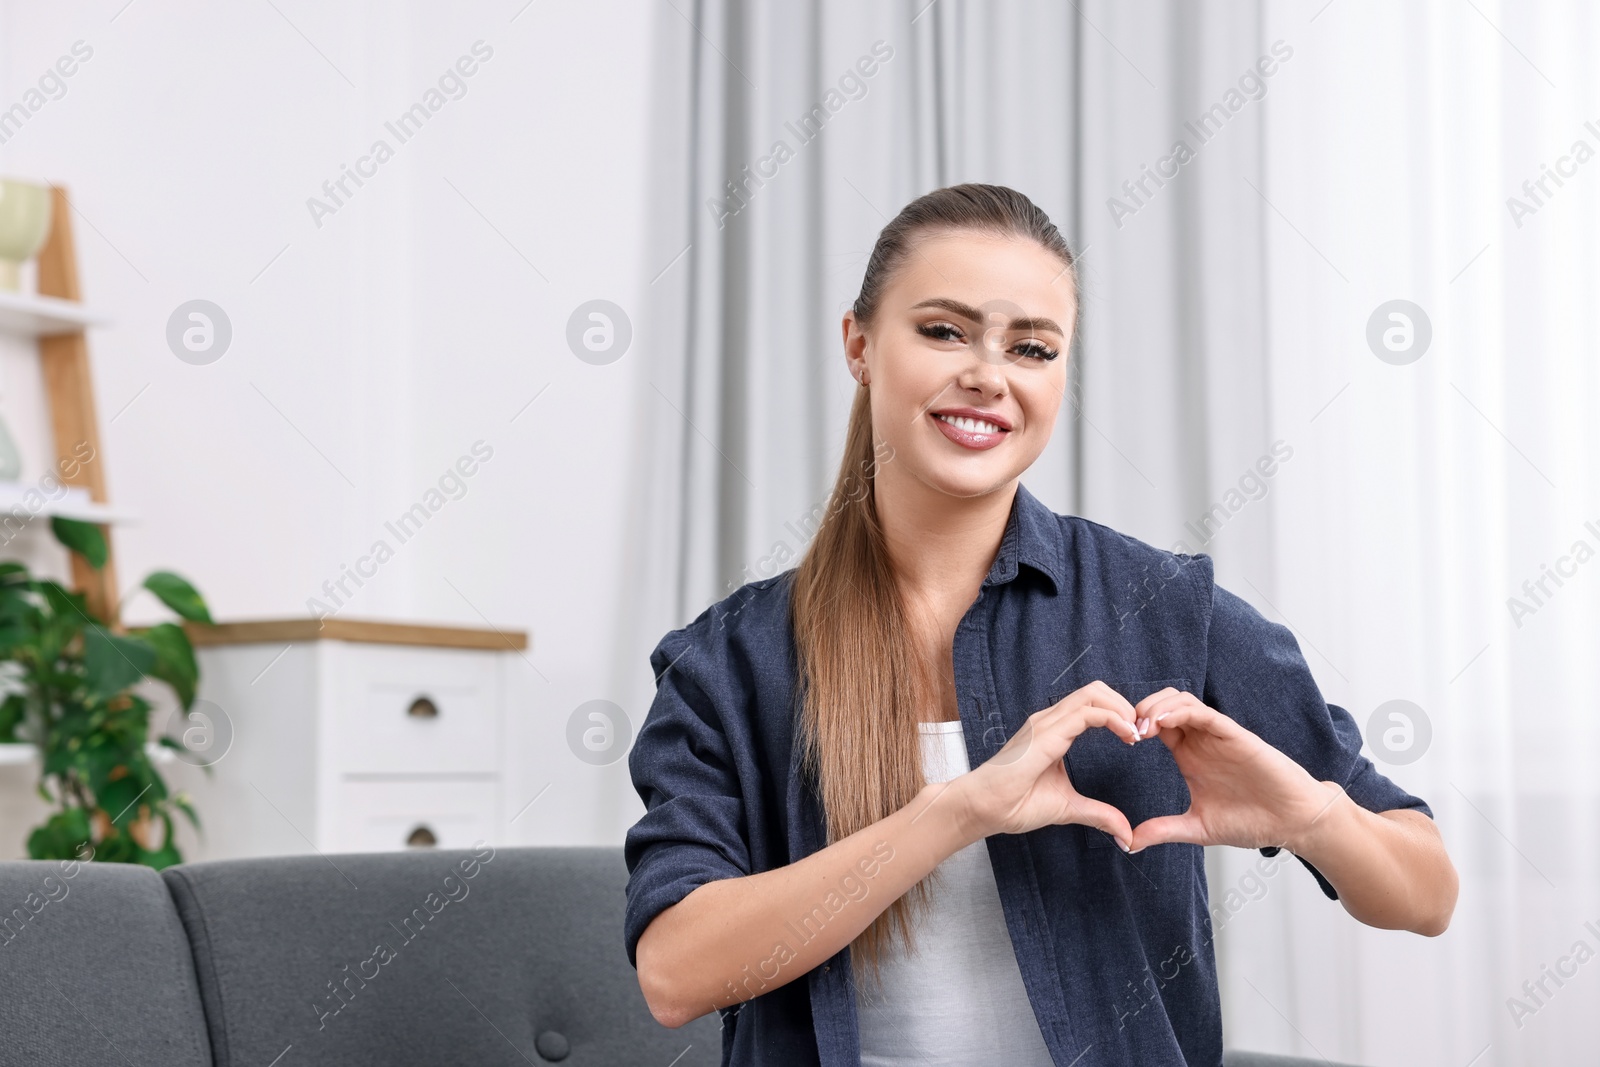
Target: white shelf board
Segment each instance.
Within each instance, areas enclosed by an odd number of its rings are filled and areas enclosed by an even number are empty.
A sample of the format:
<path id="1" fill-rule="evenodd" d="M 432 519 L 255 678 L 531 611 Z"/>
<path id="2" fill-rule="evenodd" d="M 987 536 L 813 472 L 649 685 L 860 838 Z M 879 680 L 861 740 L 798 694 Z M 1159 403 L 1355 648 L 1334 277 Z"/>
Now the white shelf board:
<path id="1" fill-rule="evenodd" d="M 25 766 L 35 764 L 38 759 L 38 751 L 36 746 L 30 743 L 10 742 L 0 744 L 0 766 Z M 154 742 L 147 742 L 145 746 L 146 753 L 154 762 L 162 764 L 170 763 L 177 756 L 172 749 Z"/>
<path id="2" fill-rule="evenodd" d="M 80 486 L 65 486 L 55 499 L 49 499 L 47 494 L 37 486 L 16 482 L 0 481 L 0 521 L 12 514 L 24 515 L 30 512 L 37 516 L 48 517 L 55 516 L 89 522 L 126 524 L 135 520 L 130 513 L 93 501 L 87 489 Z M 30 493 L 46 498 L 36 506 L 27 499 Z"/>
<path id="3" fill-rule="evenodd" d="M 106 325 L 109 321 L 105 316 L 86 307 L 78 302 L 40 295 L 0 290 L 0 332 L 25 337 L 39 337 L 80 332 L 88 327 Z"/>
<path id="4" fill-rule="evenodd" d="M 0 743 L 0 766 L 14 766 L 32 764 L 37 758 L 37 751 L 36 746 L 26 743 L 9 742 L 11 743 Z"/>

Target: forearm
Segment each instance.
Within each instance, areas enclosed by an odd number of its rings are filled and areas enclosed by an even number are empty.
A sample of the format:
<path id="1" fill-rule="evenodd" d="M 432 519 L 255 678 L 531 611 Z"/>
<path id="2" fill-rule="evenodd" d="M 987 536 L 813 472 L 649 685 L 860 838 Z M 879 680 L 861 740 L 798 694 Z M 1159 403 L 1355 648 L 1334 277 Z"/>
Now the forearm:
<path id="1" fill-rule="evenodd" d="M 666 1025 L 677 1027 L 711 1011 L 774 989 L 802 976 L 846 946 L 883 911 L 955 851 L 978 839 L 954 793 L 945 793 L 944 783 L 926 786 L 910 804 L 867 828 L 787 866 L 742 877 L 704 883 L 654 919 L 637 943 L 637 960 L 641 987 L 655 1017 Z"/>
<path id="2" fill-rule="evenodd" d="M 1383 929 L 1403 929 L 1433 937 L 1446 929 L 1458 895 L 1458 877 L 1436 829 L 1426 815 L 1404 811 L 1376 813 L 1359 806 L 1333 782 L 1321 782 L 1320 787 L 1331 794 L 1328 805 L 1297 840 L 1289 842 L 1290 851 L 1313 865 L 1333 886 L 1346 910 L 1361 922 Z"/>

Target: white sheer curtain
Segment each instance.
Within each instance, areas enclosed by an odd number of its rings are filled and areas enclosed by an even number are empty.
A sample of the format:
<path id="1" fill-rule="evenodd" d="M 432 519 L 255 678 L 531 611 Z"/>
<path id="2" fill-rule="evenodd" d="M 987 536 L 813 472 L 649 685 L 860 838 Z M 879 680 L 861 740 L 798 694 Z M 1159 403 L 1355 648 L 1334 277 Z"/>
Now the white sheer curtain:
<path id="1" fill-rule="evenodd" d="M 1600 951 L 1600 840 L 1594 768 L 1600 749 L 1592 668 L 1600 614 L 1600 438 L 1593 425 L 1600 384 L 1595 342 L 1600 273 L 1600 99 L 1594 63 L 1600 30 L 1594 5 L 1580 3 L 1379 5 L 1336 2 L 1325 9 L 1270 6 L 1266 35 L 1295 42 L 1293 69 L 1266 103 L 1266 265 L 1273 430 L 1297 448 L 1269 499 L 1277 548 L 1272 558 L 1233 558 L 1222 571 L 1271 616 L 1293 625 L 1329 699 L 1351 709 L 1361 722 L 1392 698 L 1416 703 L 1431 728 L 1431 743 L 1414 734 L 1414 762 L 1380 767 L 1432 804 L 1463 881 L 1452 929 L 1434 941 L 1328 919 L 1328 904 L 1295 883 L 1245 910 L 1225 940 L 1230 1033 L 1240 1043 L 1378 1064 L 1539 1064 L 1593 1062 L 1600 1033 L 1600 964 L 1577 961 Z M 1415 362 L 1394 366 L 1375 357 L 1364 336 L 1373 311 L 1396 298 L 1419 304 L 1431 323 L 1431 344 Z M 1535 190 L 1537 204 L 1522 186 L 1545 175 L 1545 164 L 1568 174 Z M 1566 572 L 1529 596 L 1547 567 Z M 1535 610 L 1512 615 L 1512 596 Z"/>
<path id="2" fill-rule="evenodd" d="M 1255 881 L 1253 852 L 1212 850 L 1213 905 L 1243 901 L 1217 934 L 1228 1045 L 1380 1065 L 1572 1063 L 1599 1038 L 1600 962 L 1531 998 L 1523 989 L 1583 940 L 1600 953 L 1599 848 L 1592 766 L 1599 751 L 1592 700 L 1578 675 L 1596 646 L 1600 564 L 1559 563 L 1581 539 L 1600 551 L 1600 449 L 1589 420 L 1600 392 L 1594 347 L 1600 159 L 1576 165 L 1518 221 L 1504 202 L 1583 140 L 1600 150 L 1595 14 L 1577 0 L 1545 5 L 1157 2 L 744 5 L 723 0 L 672 0 L 658 8 L 651 302 L 640 326 L 655 342 L 636 408 L 639 597 L 620 607 L 619 670 L 637 675 L 642 649 L 742 583 L 792 566 L 832 481 L 854 383 L 841 365 L 836 321 L 856 291 L 875 232 L 914 195 L 965 179 L 1013 184 L 1042 204 L 1084 256 L 1085 314 L 1073 395 L 1049 450 L 1024 480 L 1043 499 L 1157 544 L 1213 554 L 1221 582 L 1293 629 L 1327 696 L 1364 724 L 1389 699 L 1413 701 L 1432 733 L 1399 757 L 1372 751 L 1385 773 L 1430 802 L 1464 879 L 1454 926 L 1438 940 L 1365 928 L 1324 897 L 1297 863 Z M 1432 325 L 1430 346 L 1416 361 L 1368 346 L 1368 320 L 1393 299 L 1418 304 Z M 1546 565 L 1573 571 L 1517 626 L 1505 603 Z M 822 107 L 814 135 L 800 120 Z"/>

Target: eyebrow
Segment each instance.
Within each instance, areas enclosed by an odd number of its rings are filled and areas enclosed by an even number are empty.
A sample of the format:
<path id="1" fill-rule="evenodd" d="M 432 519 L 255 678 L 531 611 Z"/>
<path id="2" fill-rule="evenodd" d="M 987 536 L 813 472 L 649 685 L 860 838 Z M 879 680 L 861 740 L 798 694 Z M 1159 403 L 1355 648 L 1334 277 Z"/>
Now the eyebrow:
<path id="1" fill-rule="evenodd" d="M 912 306 L 911 310 L 930 307 L 943 309 L 974 322 L 984 322 L 985 316 L 981 310 L 954 299 L 946 298 L 930 298 Z M 1048 331 L 1064 337 L 1064 332 L 1054 320 L 1046 317 L 1018 317 L 1011 320 L 1008 328 L 1012 330 L 1022 330 L 1034 333 Z"/>

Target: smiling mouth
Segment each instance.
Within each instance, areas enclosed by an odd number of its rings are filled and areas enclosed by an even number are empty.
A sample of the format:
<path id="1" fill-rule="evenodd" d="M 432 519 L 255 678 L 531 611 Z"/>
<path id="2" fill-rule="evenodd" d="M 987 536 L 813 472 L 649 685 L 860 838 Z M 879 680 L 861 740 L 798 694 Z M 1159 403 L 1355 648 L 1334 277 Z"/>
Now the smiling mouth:
<path id="1" fill-rule="evenodd" d="M 990 449 L 1002 443 L 1010 431 L 986 420 L 965 416 L 931 413 L 940 432 L 953 443 L 968 450 L 979 451 Z"/>
<path id="2" fill-rule="evenodd" d="M 933 413 L 933 417 L 970 433 L 997 434 L 1007 432 L 996 424 L 979 419 Z"/>

